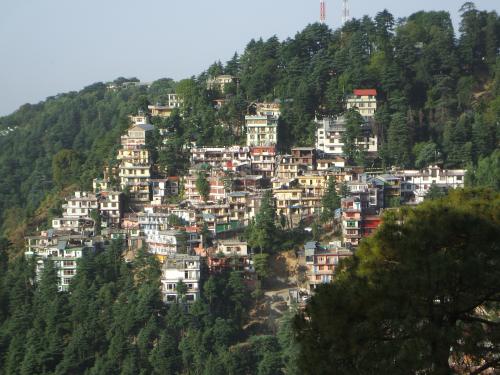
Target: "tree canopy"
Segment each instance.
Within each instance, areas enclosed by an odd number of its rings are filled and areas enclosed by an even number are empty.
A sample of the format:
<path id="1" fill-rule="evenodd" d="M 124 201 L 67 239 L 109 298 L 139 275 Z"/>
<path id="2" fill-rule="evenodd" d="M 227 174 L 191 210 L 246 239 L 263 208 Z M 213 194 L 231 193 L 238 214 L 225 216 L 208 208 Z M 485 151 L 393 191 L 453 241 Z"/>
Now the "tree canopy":
<path id="1" fill-rule="evenodd" d="M 302 348 L 300 366 L 304 373 L 327 374 L 334 367 L 339 374 L 356 374 L 416 372 L 442 374 L 465 371 L 473 373 L 481 368 L 498 367 L 499 324 L 497 315 L 500 299 L 500 273 L 498 267 L 500 256 L 498 237 L 500 230 L 500 195 L 491 191 L 472 190 L 451 192 L 448 198 L 428 201 L 416 208 L 404 208 L 385 214 L 383 224 L 376 234 L 362 242 L 353 259 L 345 262 L 332 284 L 320 288 L 304 312 L 296 321 L 297 336 Z"/>

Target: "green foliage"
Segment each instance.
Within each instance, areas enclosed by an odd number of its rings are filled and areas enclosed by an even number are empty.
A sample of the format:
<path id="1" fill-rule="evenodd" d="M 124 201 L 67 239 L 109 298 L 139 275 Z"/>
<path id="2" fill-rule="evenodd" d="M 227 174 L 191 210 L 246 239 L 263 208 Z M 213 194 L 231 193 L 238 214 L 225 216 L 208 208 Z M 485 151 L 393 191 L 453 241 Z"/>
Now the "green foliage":
<path id="1" fill-rule="evenodd" d="M 270 255 L 262 253 L 264 254 L 256 254 L 253 256 L 253 260 L 255 271 L 257 275 L 261 280 L 265 279 L 270 276 L 269 271 L 269 256 Z"/>
<path id="2" fill-rule="evenodd" d="M 183 303 L 166 306 L 162 301 L 160 282 L 160 266 L 156 258 L 141 249 L 132 263 L 123 260 L 124 243 L 114 240 L 103 252 L 91 254 L 79 260 L 78 270 L 70 286 L 70 293 L 58 292 L 57 275 L 50 262 L 46 263 L 41 279 L 34 286 L 34 264 L 21 257 L 9 263 L 0 256 L 0 373 L 17 374 L 72 374 L 77 373 L 100 374 L 127 374 L 232 373 L 239 366 L 249 368 L 244 372 L 252 375 L 281 373 L 281 348 L 273 336 L 247 337 L 242 328 L 247 323 L 251 299 L 242 272 L 224 272 L 213 275 L 205 282 L 201 299 L 189 306 Z M 187 285 L 180 282 L 176 289 L 182 296 L 187 291 Z M 0 251 L 9 246 L 8 242 L 0 241 Z M 233 350 L 234 347 L 249 347 L 248 351 Z"/>
<path id="3" fill-rule="evenodd" d="M 411 142 L 411 134 L 405 114 L 397 113 L 392 116 L 391 123 L 388 130 L 387 149 L 387 153 L 385 157 L 387 165 L 394 165 L 402 167 L 406 167 L 410 165 L 410 160 L 411 152 L 410 154 Z"/>
<path id="4" fill-rule="evenodd" d="M 363 241 L 352 260 L 345 261 L 333 284 L 321 287 L 302 315 L 296 321 L 297 336 L 301 346 L 299 365 L 304 374 L 327 374 L 332 367 L 340 374 L 400 373 L 402 367 L 407 372 L 426 372 L 440 374 L 473 371 L 459 366 L 467 366 L 460 360 L 466 358 L 472 367 L 493 361 L 491 366 L 496 367 L 497 345 L 499 338 L 497 315 L 500 273 L 495 265 L 500 254 L 498 245 L 500 196 L 490 191 L 454 191 L 445 199 L 428 201 L 416 208 L 407 208 L 387 213 L 380 229 L 374 236 Z M 450 368 L 452 363 L 458 367 Z"/>
<path id="5" fill-rule="evenodd" d="M 276 225 L 276 213 L 274 205 L 274 200 L 271 191 L 266 191 L 261 201 L 260 208 L 256 216 L 255 221 L 248 226 L 247 231 L 248 242 L 250 247 L 259 249 L 261 253 L 264 251 L 271 252 L 275 249 L 276 243 L 276 236 L 278 232 Z"/>
<path id="6" fill-rule="evenodd" d="M 435 143 L 431 141 L 427 142 L 423 142 L 415 144 L 413 148 L 413 154 L 415 161 L 415 166 L 420 169 L 427 167 L 432 164 L 437 162 L 439 154 L 439 152 Z"/>
<path id="7" fill-rule="evenodd" d="M 56 154 L 53 158 L 52 163 L 52 176 L 54 184 L 60 188 L 69 185 L 78 181 L 79 173 L 79 168 L 80 162 L 79 157 L 76 151 L 65 149 L 63 149 Z"/>
<path id="8" fill-rule="evenodd" d="M 345 156 L 350 163 L 352 163 L 360 158 L 362 152 L 359 148 L 356 143 L 357 139 L 362 135 L 361 126 L 365 123 L 362 117 L 357 110 L 351 109 L 346 115 L 346 131 L 343 133 L 341 141 L 344 144 L 343 149 Z"/>
<path id="9" fill-rule="evenodd" d="M 428 200 L 439 199 L 445 196 L 446 196 L 446 192 L 441 188 L 434 183 L 433 183 L 429 189 L 426 195 L 425 194 L 425 199 Z"/>
<path id="10" fill-rule="evenodd" d="M 494 189 L 496 191 L 500 191 L 500 150 L 496 150 L 488 157 L 481 159 L 478 164 L 477 167 L 472 170 L 470 170 L 466 176 L 466 184 L 471 187 L 481 187 Z"/>
<path id="11" fill-rule="evenodd" d="M 341 198 L 337 193 L 336 182 L 334 178 L 328 179 L 328 186 L 326 191 L 322 199 L 322 204 L 323 210 L 321 214 L 322 221 L 325 223 L 333 221 L 335 216 L 335 211 L 340 208 Z"/>
<path id="12" fill-rule="evenodd" d="M 267 336 L 245 337 L 241 328 L 247 321 L 250 297 L 241 273 L 224 273 L 208 278 L 202 299 L 188 309 L 178 306 L 164 307 L 159 290 L 159 264 L 142 250 L 131 264 L 123 262 L 121 244 L 113 243 L 103 252 L 81 260 L 69 294 L 56 293 L 51 267 L 36 286 L 32 265 L 22 257 L 7 263 L 5 251 L 14 245 L 0 240 L 0 373 L 112 374 L 119 373 L 214 373 L 277 374 L 311 363 L 304 371 L 320 374 L 333 368 L 340 373 L 390 373 L 394 369 L 434 371 L 432 365 L 444 367 L 444 346 L 454 334 L 453 349 L 479 359 L 475 338 L 496 343 L 496 327 L 474 324 L 458 312 L 459 324 L 452 326 L 448 306 L 474 298 L 498 283 L 493 267 L 496 255 L 489 242 L 493 223 L 485 219 L 498 198 L 493 195 L 483 199 L 471 193 L 455 193 L 449 198 L 428 201 L 419 212 L 426 220 L 417 220 L 403 209 L 405 223 L 389 220 L 379 236 L 365 242 L 355 260 L 334 285 L 321 291 L 308 309 L 313 317 L 303 338 L 303 361 L 296 360 L 297 349 L 290 336 L 284 339 Z M 421 168 L 438 159 L 450 167 L 468 167 L 467 184 L 499 189 L 500 58 L 499 16 L 494 12 L 481 11 L 468 2 L 462 7 L 460 32 L 455 39 L 451 18 L 447 12 L 419 12 L 397 21 L 387 10 L 346 24 L 341 30 L 332 31 L 325 25 L 313 24 L 282 42 L 275 37 L 251 41 L 241 55 L 236 54 L 225 64 L 217 62 L 201 75 L 177 82 L 164 78 L 150 85 L 108 90 L 103 82 L 94 84 L 78 92 L 57 95 L 35 105 L 24 105 L 12 115 L 0 118 L 0 130 L 15 129 L 0 138 L 0 226 L 9 239 L 22 238 L 40 204 L 54 201 L 62 189 L 72 186 L 89 190 L 91 179 L 100 175 L 103 165 L 114 165 L 120 137 L 129 125 L 128 116 L 152 103 L 162 103 L 174 90 L 184 102 L 168 119 L 152 118 L 156 127 L 169 133 L 165 140 L 156 134 L 148 142 L 160 174 L 182 175 L 188 170 L 190 143 L 212 146 L 243 142 L 244 115 L 252 102 L 281 100 L 280 147 L 285 151 L 293 145 L 314 145 L 315 117 L 342 115 L 346 96 L 355 88 L 377 88 L 379 102 L 376 120 L 383 146 L 381 155 L 385 164 Z M 273 199 L 266 193 L 259 213 L 247 232 L 250 246 L 264 255 L 282 248 L 296 248 L 308 235 L 301 229 L 287 233 L 277 228 Z M 351 119 L 344 139 L 350 163 L 363 164 L 364 155 L 356 149 L 354 139 L 359 136 L 359 117 Z M 451 271 L 459 272 L 459 287 L 470 288 L 437 306 L 431 293 L 448 284 Z M 224 93 L 206 89 L 208 76 L 227 73 L 239 77 L 239 84 L 229 84 Z M 331 186 L 323 204 L 330 220 L 339 198 Z M 324 303 L 328 307 L 316 327 L 314 308 L 322 311 Z M 118 85 L 138 79 L 119 77 L 114 83 Z M 345 196 L 347 187 L 342 184 L 339 196 Z M 404 331 L 419 338 L 409 341 Z M 469 198 L 477 207 L 462 204 Z M 319 327 L 325 331 L 326 341 L 319 334 Z M 215 99 L 225 99 L 217 109 Z M 448 288 L 438 299 L 451 294 Z"/>
<path id="13" fill-rule="evenodd" d="M 195 182 L 197 190 L 204 202 L 207 202 L 209 197 L 210 191 L 210 185 L 207 179 L 205 172 L 199 172 L 197 176 L 196 182 Z"/>

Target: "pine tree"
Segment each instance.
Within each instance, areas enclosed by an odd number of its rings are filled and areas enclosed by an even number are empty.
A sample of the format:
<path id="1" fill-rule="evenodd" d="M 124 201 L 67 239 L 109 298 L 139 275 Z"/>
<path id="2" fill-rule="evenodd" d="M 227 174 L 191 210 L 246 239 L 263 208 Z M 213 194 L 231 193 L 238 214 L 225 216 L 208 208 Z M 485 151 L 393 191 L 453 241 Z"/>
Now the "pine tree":
<path id="1" fill-rule="evenodd" d="M 331 222 L 335 219 L 335 211 L 340 208 L 340 203 L 341 199 L 337 193 L 336 183 L 335 178 L 330 178 L 328 181 L 328 185 L 325 193 L 322 199 L 322 207 L 323 209 L 321 214 L 321 218 L 324 223 Z"/>
<path id="2" fill-rule="evenodd" d="M 388 132 L 387 147 L 388 157 L 392 164 L 397 166 L 404 167 L 410 165 L 410 156 L 411 154 L 410 149 L 411 141 L 410 137 L 411 137 L 405 114 L 397 113 L 392 116 L 391 123 Z"/>
<path id="3" fill-rule="evenodd" d="M 204 202 L 207 202 L 209 198 L 210 190 L 210 185 L 208 181 L 204 172 L 199 172 L 197 176 L 196 183 L 196 188 L 201 197 Z"/>
<path id="4" fill-rule="evenodd" d="M 266 251 L 270 252 L 275 249 L 277 232 L 276 221 L 276 215 L 272 193 L 271 191 L 266 191 L 263 196 L 259 210 L 256 216 L 255 222 L 247 229 L 249 245 L 253 248 L 258 248 L 261 252 Z"/>

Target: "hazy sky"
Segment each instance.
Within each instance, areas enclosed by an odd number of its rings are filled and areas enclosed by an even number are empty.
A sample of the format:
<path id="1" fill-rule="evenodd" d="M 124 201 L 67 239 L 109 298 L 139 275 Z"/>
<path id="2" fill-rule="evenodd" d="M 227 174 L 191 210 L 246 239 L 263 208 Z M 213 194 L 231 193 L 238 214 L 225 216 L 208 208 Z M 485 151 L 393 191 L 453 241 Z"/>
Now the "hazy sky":
<path id="1" fill-rule="evenodd" d="M 269 37 L 275 34 L 281 39 L 292 36 L 309 23 L 317 21 L 319 17 L 319 0 L 211 0 L 79 0 L 0 0 L 0 115 L 8 114 L 26 102 L 35 103 L 51 95 L 81 88 L 97 81 L 109 81 L 119 76 L 135 76 L 145 82 L 164 77 L 179 79 L 198 74 L 216 59 L 227 61 L 235 51 L 241 52 L 251 38 Z M 365 14 L 372 15 L 386 7 L 398 18 L 419 10 L 449 10 L 456 24 L 459 8 L 465 0 L 421 0 L 417 1 L 399 0 L 350 0 L 352 16 L 358 18 Z M 328 25 L 338 27 L 340 22 L 341 0 L 327 0 Z M 500 11 L 499 0 L 476 0 L 477 8 Z"/>

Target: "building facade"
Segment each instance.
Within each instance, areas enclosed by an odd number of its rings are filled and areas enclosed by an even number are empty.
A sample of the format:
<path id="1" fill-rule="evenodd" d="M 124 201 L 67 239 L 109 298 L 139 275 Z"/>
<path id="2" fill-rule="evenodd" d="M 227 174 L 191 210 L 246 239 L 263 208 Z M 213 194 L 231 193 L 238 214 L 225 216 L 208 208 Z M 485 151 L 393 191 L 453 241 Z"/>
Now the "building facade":
<path id="1" fill-rule="evenodd" d="M 278 118 L 271 115 L 262 116 L 256 115 L 245 116 L 246 129 L 247 133 L 247 146 L 252 147 L 275 146 L 278 142 Z"/>
<path id="2" fill-rule="evenodd" d="M 162 274 L 161 279 L 164 303 L 170 304 L 184 301 L 188 303 L 192 303 L 199 299 L 200 293 L 199 285 L 200 281 L 200 272 L 201 260 L 200 256 L 194 256 L 183 254 L 173 254 L 167 258 L 162 268 Z M 178 289 L 179 283 L 184 284 L 186 288 L 185 293 L 182 295 L 178 293 Z"/>

